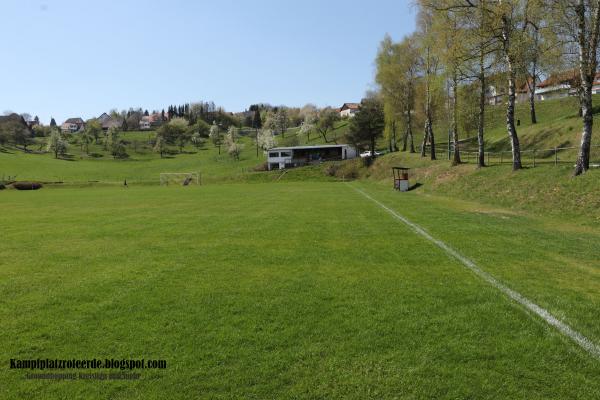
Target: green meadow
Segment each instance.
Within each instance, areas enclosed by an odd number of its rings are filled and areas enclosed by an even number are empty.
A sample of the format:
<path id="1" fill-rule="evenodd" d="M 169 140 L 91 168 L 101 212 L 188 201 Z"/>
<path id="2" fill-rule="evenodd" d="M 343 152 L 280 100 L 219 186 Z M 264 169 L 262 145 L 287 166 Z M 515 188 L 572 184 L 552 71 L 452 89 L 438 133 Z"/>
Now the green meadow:
<path id="1" fill-rule="evenodd" d="M 0 398 L 128 399 L 167 398 L 309 398 L 588 399 L 600 397 L 599 360 L 468 270 L 461 264 L 354 189 L 359 188 L 445 242 L 492 275 L 570 325 L 595 343 L 599 343 L 600 275 L 596 259 L 600 248 L 599 230 L 499 207 L 413 192 L 398 194 L 382 183 L 306 182 L 179 187 L 133 186 L 128 189 L 115 186 L 22 192 L 14 190 L 1 192 L 0 290 L 3 333 L 0 339 L 1 359 L 64 358 L 165 359 L 168 368 L 159 370 L 142 369 L 139 381 L 89 381 L 25 380 L 26 370 L 0 369 Z"/>

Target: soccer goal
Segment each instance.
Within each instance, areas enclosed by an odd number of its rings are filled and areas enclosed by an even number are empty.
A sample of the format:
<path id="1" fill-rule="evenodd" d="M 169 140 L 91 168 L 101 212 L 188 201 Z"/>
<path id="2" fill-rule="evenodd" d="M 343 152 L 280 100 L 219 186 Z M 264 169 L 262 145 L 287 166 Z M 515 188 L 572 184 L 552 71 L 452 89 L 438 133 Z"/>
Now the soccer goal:
<path id="1" fill-rule="evenodd" d="M 194 172 L 188 173 L 160 173 L 160 185 L 162 186 L 167 185 L 165 186 L 172 185 L 187 186 L 192 184 L 199 185 L 201 184 L 200 173 Z"/>

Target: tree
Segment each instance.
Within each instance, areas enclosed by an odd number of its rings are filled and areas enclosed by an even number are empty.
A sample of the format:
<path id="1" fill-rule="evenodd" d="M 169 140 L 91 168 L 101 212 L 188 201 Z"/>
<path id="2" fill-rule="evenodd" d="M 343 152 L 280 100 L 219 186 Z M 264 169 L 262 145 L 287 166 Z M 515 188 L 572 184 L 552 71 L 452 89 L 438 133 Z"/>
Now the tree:
<path id="1" fill-rule="evenodd" d="M 67 148 L 67 142 L 63 138 L 59 130 L 57 129 L 52 129 L 49 137 L 47 143 L 47 149 L 45 150 L 50 151 L 54 153 L 54 157 L 56 158 L 60 155 L 66 154 Z"/>
<path id="2" fill-rule="evenodd" d="M 176 140 L 179 148 L 179 153 L 182 153 L 185 146 L 191 139 L 191 134 L 188 130 L 183 132 L 179 133 Z"/>
<path id="3" fill-rule="evenodd" d="M 174 117 L 167 123 L 162 125 L 157 131 L 157 135 L 161 135 L 165 143 L 173 145 L 176 144 L 180 147 L 182 142 L 185 144 L 186 141 L 189 140 L 189 136 L 188 132 L 189 128 L 188 122 L 183 118 L 178 117 Z"/>
<path id="4" fill-rule="evenodd" d="M 434 51 L 438 56 L 443 67 L 448 85 L 451 91 L 448 96 L 449 109 L 451 124 L 451 137 L 453 148 L 452 161 L 452 165 L 457 165 L 461 163 L 459 145 L 458 121 L 459 103 L 459 85 L 464 77 L 463 71 L 466 63 L 469 58 L 469 50 L 466 46 L 467 31 L 463 27 L 463 21 L 459 12 L 449 9 L 444 12 L 437 12 L 435 8 L 432 21 L 432 32 L 441 45 L 436 47 Z M 435 7 L 448 3 L 452 3 L 452 0 L 442 0 L 436 2 Z"/>
<path id="5" fill-rule="evenodd" d="M 162 159 L 166 150 L 166 142 L 164 138 L 161 134 L 157 132 L 156 135 L 154 149 L 153 147 L 154 152 L 159 153 Z"/>
<path id="6" fill-rule="evenodd" d="M 116 127 L 110 127 L 107 133 L 107 140 L 106 138 L 107 147 L 111 153 L 114 159 L 120 158 L 124 158 L 128 157 L 125 147 L 122 142 L 120 138 L 120 132 Z"/>
<path id="7" fill-rule="evenodd" d="M 410 152 L 415 153 L 413 133 L 413 117 L 415 101 L 416 86 L 419 64 L 419 51 L 417 47 L 415 38 L 411 36 L 405 38 L 399 43 L 393 43 L 390 37 L 386 35 L 380 45 L 376 61 L 376 81 L 380 87 L 384 105 L 384 111 L 386 119 L 386 131 L 388 139 L 394 144 L 390 147 L 396 148 L 396 138 L 397 120 L 404 121 L 404 129 L 402 151 L 406 151 L 410 140 Z"/>
<path id="8" fill-rule="evenodd" d="M 500 22 L 497 30 L 501 46 L 501 54 L 504 61 L 508 78 L 506 122 L 508 134 L 510 140 L 512 152 L 513 162 L 512 166 L 513 170 L 517 170 L 522 169 L 520 145 L 515 124 L 516 78 L 519 67 L 519 61 L 523 59 L 522 47 L 518 45 L 523 42 L 523 31 L 524 21 L 523 16 L 522 1 L 513 0 L 499 3 L 494 6 L 495 20 Z"/>
<path id="9" fill-rule="evenodd" d="M 216 123 L 216 121 L 212 121 L 214 122 L 210 128 L 209 136 L 214 146 L 219 148 L 218 149 L 219 155 L 221 154 L 222 136 L 221 131 L 219 127 Z"/>
<path id="10" fill-rule="evenodd" d="M 274 126 L 277 131 L 281 134 L 283 138 L 285 137 L 285 133 L 289 126 L 289 120 L 287 112 L 287 109 L 283 107 L 280 107 L 274 116 Z"/>
<path id="11" fill-rule="evenodd" d="M 197 149 L 199 149 L 202 147 L 203 147 L 205 139 L 202 136 L 198 131 L 197 131 L 192 134 L 191 139 L 192 142 Z"/>
<path id="12" fill-rule="evenodd" d="M 375 157 L 375 147 L 376 141 L 383 133 L 385 125 L 385 117 L 381 100 L 375 97 L 367 97 L 361 101 L 360 109 L 351 120 L 347 138 L 352 143 L 359 147 L 368 145 L 371 152 L 371 159 Z"/>
<path id="13" fill-rule="evenodd" d="M 260 112 L 257 108 L 254 112 L 252 120 L 252 127 L 255 129 L 261 129 L 262 127 L 262 120 L 260 114 Z"/>
<path id="14" fill-rule="evenodd" d="M 51 128 L 55 128 L 57 125 L 55 120 L 52 116 L 51 118 L 50 125 Z"/>
<path id="15" fill-rule="evenodd" d="M 225 138 L 228 151 L 229 155 L 236 160 L 238 160 L 241 152 L 242 147 L 237 141 L 237 128 L 233 126 L 228 129 L 228 132 Z"/>
<path id="16" fill-rule="evenodd" d="M 257 136 L 257 143 L 258 147 L 264 150 L 268 150 L 276 146 L 276 140 L 274 134 L 272 130 L 267 128 L 262 128 L 264 129 L 259 130 Z"/>
<path id="17" fill-rule="evenodd" d="M 323 138 L 326 143 L 329 142 L 327 137 L 327 133 L 335 128 L 335 124 L 339 119 L 339 114 L 334 110 L 330 108 L 323 108 L 318 114 L 316 122 L 316 128 L 319 133 Z"/>
<path id="18" fill-rule="evenodd" d="M 80 136 L 82 145 L 84 146 L 86 155 L 87 154 L 89 154 L 89 144 L 95 139 L 93 135 L 88 131 L 87 126 L 86 129 Z"/>
<path id="19" fill-rule="evenodd" d="M 93 120 L 90 120 L 86 123 L 85 132 L 89 134 L 94 140 L 97 145 L 98 143 L 99 138 L 102 133 L 102 127 L 99 121 L 95 119 L 91 119 Z"/>
<path id="20" fill-rule="evenodd" d="M 315 129 L 315 125 L 317 121 L 317 114 L 318 112 L 316 107 L 312 104 L 306 104 L 300 111 L 300 116 L 302 120 L 300 127 L 300 133 L 306 135 L 308 144 L 310 141 L 310 136 L 311 132 Z"/>
<path id="21" fill-rule="evenodd" d="M 425 94 L 424 107 L 425 119 L 424 132 L 421 153 L 422 158 L 426 155 L 426 146 L 429 141 L 431 148 L 431 161 L 436 159 L 435 139 L 433 127 L 434 122 L 433 119 L 434 88 L 435 80 L 437 76 L 439 65 L 439 59 L 433 50 L 437 39 L 432 31 L 433 18 L 433 14 L 432 10 L 421 6 L 418 17 L 418 23 L 419 27 L 418 36 L 421 52 L 421 67 L 425 76 Z"/>
<path id="22" fill-rule="evenodd" d="M 300 130 L 300 134 L 305 135 L 306 135 L 307 139 L 306 142 L 309 143 L 310 141 L 310 134 L 314 128 L 314 123 L 310 122 L 305 116 L 305 120 L 301 122 Z"/>
<path id="23" fill-rule="evenodd" d="M 32 128 L 35 137 L 45 137 L 50 135 L 51 129 L 49 126 L 35 125 Z"/>
<path id="24" fill-rule="evenodd" d="M 29 144 L 31 144 L 32 140 L 31 138 L 32 134 L 22 117 L 17 117 L 18 120 L 11 120 L 2 125 L 2 129 L 7 138 L 17 146 L 21 145 L 24 151 L 26 151 Z"/>
<path id="25" fill-rule="evenodd" d="M 577 57 L 578 72 L 581 82 L 579 93 L 580 110 L 582 121 L 582 130 L 580 146 L 573 176 L 579 176 L 589 170 L 593 122 L 593 112 L 592 89 L 598 65 L 598 53 L 600 30 L 600 0 L 554 0 L 551 4 L 551 9 L 553 21 L 553 27 L 558 37 L 576 49 Z"/>

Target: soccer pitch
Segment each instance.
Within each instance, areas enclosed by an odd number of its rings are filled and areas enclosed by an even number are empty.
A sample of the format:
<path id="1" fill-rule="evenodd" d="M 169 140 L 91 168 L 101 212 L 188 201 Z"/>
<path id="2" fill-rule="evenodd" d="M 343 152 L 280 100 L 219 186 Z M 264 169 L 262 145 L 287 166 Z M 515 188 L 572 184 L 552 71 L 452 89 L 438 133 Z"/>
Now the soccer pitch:
<path id="1" fill-rule="evenodd" d="M 587 399 L 600 397 L 600 360 L 554 327 L 465 266 L 462 262 L 391 214 L 390 210 L 413 222 L 508 287 L 535 303 L 596 345 L 600 343 L 600 266 L 600 231 L 474 204 L 410 193 L 397 193 L 376 183 L 302 183 L 209 185 L 198 187 L 113 187 L 78 189 L 44 189 L 37 192 L 7 191 L 1 194 L 0 319 L 4 328 L 0 341 L 2 359 L 141 359 L 167 360 L 166 370 L 139 370 L 139 381 L 25 380 L 25 370 L 0 370 L 0 398 L 109 398 L 113 399 L 160 398 L 436 398 Z"/>

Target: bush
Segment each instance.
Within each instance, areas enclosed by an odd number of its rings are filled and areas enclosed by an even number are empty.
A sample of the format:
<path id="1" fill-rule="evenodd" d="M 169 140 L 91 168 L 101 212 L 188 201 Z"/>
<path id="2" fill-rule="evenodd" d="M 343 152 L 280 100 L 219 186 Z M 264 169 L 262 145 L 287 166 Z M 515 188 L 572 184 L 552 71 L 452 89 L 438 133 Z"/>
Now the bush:
<path id="1" fill-rule="evenodd" d="M 34 182 L 22 181 L 20 182 L 16 182 L 12 184 L 13 188 L 19 190 L 37 190 L 41 188 L 42 188 L 42 184 L 38 182 Z"/>
<path id="2" fill-rule="evenodd" d="M 269 163 L 265 162 L 254 167 L 253 170 L 258 172 L 267 171 L 268 169 L 268 164 Z"/>
<path id="3" fill-rule="evenodd" d="M 340 166 L 338 164 L 332 163 L 328 165 L 327 165 L 324 171 L 325 173 L 325 175 L 333 177 L 336 176 Z"/>
<path id="4" fill-rule="evenodd" d="M 6 188 L 4 184 L 2 183 L 0 183 L 0 190 L 4 190 Z"/>
<path id="5" fill-rule="evenodd" d="M 325 175 L 342 179 L 355 179 L 359 177 L 359 172 L 360 164 L 355 161 L 357 160 L 350 160 L 337 163 L 330 163 L 325 167 L 324 171 Z"/>

